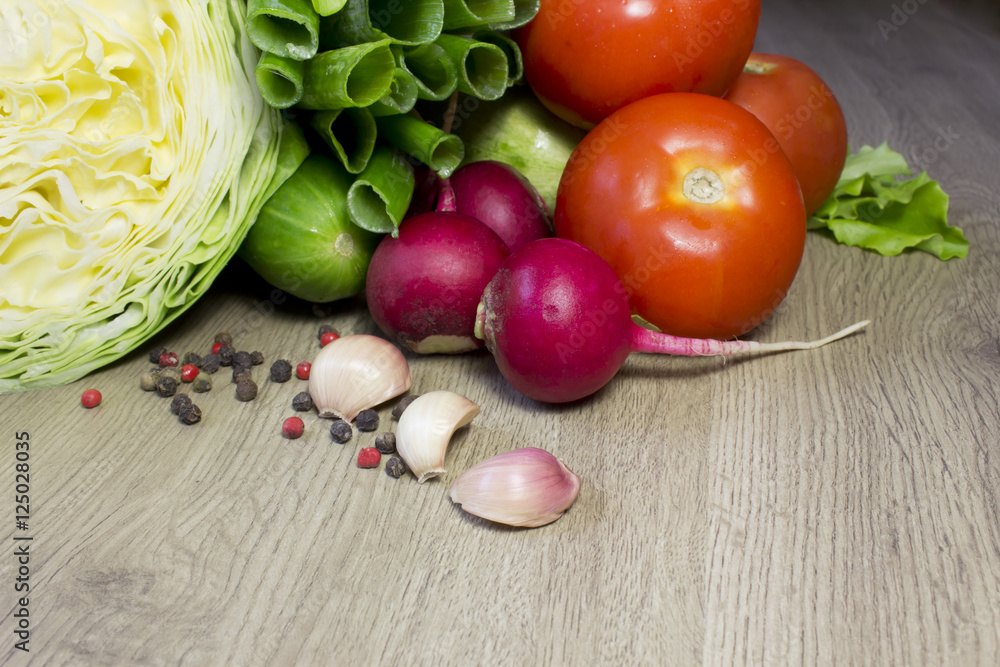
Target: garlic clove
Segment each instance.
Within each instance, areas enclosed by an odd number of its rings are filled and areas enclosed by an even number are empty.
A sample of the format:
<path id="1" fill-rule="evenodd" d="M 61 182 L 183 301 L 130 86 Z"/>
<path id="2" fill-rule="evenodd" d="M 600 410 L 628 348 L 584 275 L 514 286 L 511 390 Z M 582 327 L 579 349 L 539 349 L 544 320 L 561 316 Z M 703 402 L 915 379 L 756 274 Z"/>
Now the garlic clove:
<path id="1" fill-rule="evenodd" d="M 422 394 L 411 403 L 401 415 L 396 430 L 396 447 L 399 454 L 420 483 L 446 471 L 444 467 L 445 454 L 453 434 L 457 429 L 470 423 L 480 412 L 479 406 L 469 399 L 454 392 L 439 390 Z"/>
<path id="2" fill-rule="evenodd" d="M 320 417 L 339 417 L 350 423 L 362 410 L 374 407 L 407 391 L 413 383 L 406 359 L 396 346 L 384 339 L 371 335 L 357 334 L 341 337 L 329 343 L 321 349 L 313 361 L 309 381 L 309 391 Z"/>
<path id="3" fill-rule="evenodd" d="M 562 461 L 547 451 L 538 448 L 528 447 L 507 452 L 482 462 L 465 471 L 454 481 L 450 489 L 450 498 L 468 513 L 493 521 L 519 527 L 535 527 L 554 522 L 573 504 L 579 493 L 581 481 Z"/>

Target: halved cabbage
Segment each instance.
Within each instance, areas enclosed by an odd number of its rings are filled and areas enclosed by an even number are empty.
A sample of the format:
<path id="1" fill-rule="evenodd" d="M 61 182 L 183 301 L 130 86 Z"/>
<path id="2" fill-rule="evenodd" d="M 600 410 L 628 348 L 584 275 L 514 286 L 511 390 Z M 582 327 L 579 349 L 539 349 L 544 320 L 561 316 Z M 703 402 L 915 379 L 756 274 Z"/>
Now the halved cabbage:
<path id="1" fill-rule="evenodd" d="M 4 0 L 0 5 L 0 394 L 70 382 L 134 349 L 193 303 L 205 290 L 237 249 L 260 208 L 273 189 L 281 128 L 280 113 L 266 106 L 259 95 L 253 71 L 259 55 L 246 37 L 244 0 Z"/>

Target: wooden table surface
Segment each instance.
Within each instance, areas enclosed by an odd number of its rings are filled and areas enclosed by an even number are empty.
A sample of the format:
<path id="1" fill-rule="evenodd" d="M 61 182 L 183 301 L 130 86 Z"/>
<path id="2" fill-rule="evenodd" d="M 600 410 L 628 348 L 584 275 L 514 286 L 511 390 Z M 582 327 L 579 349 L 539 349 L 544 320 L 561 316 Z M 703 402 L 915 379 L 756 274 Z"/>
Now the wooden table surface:
<path id="1" fill-rule="evenodd" d="M 262 383 L 256 402 L 238 403 L 223 371 L 211 393 L 197 399 L 205 418 L 196 426 L 180 425 L 163 400 L 138 389 L 148 347 L 71 386 L 0 398 L 5 499 L 0 566 L 0 661 L 9 664 L 503 664 L 736 664 L 995 665 L 1000 657 L 1000 414 L 1000 20 L 994 3 L 896 2 L 831 3 L 766 0 L 757 48 L 803 58 L 827 80 L 842 102 L 854 146 L 885 141 L 928 170 L 951 195 L 951 217 L 972 242 L 968 258 L 943 262 L 920 252 L 887 259 L 810 234 L 801 270 L 787 299 L 752 338 L 770 340 L 814 338 L 866 317 L 874 320 L 866 332 L 818 351 L 730 361 L 633 356 L 615 381 L 590 400 L 558 408 L 529 401 L 506 386 L 487 354 L 410 359 L 416 393 L 447 387 L 480 403 L 482 415 L 452 440 L 444 478 L 423 485 L 355 467 L 356 452 L 373 434 L 335 445 L 315 413 L 299 441 L 285 441 L 278 430 L 303 382 Z M 318 314 L 299 302 L 272 303 L 268 288 L 234 263 L 203 300 L 152 342 L 180 351 L 203 349 L 216 331 L 231 330 L 239 347 L 299 361 L 314 356 L 318 323 L 331 322 L 347 333 L 376 332 L 360 302 Z M 584 481 L 578 501 L 560 521 L 539 529 L 509 529 L 471 517 L 447 500 L 447 487 L 460 471 L 499 452 L 532 444 L 560 455 Z M 13 462 L 16 431 L 31 434 L 30 654 L 15 650 L 16 577 Z M 79 394 L 92 385 L 105 394 L 98 410 L 80 409 Z"/>

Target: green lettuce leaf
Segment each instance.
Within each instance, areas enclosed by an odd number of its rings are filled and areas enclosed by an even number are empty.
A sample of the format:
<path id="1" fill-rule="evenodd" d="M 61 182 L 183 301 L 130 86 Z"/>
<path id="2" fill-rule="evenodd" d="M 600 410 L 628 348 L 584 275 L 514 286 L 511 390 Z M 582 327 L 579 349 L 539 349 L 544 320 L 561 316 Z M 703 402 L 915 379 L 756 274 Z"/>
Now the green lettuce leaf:
<path id="1" fill-rule="evenodd" d="M 876 148 L 865 146 L 847 159 L 842 175 L 832 195 L 811 218 L 808 225 L 810 230 L 827 230 L 838 242 L 871 250 L 887 256 L 895 256 L 909 249 L 922 250 L 943 260 L 967 256 L 969 244 L 961 230 L 947 223 L 949 198 L 937 182 L 932 180 L 926 172 L 913 176 L 905 158 L 884 143 Z"/>

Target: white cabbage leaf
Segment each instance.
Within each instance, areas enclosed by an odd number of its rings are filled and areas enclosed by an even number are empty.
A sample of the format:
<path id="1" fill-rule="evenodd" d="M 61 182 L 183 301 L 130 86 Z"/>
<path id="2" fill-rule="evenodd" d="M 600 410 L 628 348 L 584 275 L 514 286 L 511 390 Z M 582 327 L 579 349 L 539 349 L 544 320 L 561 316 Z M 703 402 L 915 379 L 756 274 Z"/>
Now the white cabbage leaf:
<path id="1" fill-rule="evenodd" d="M 243 0 L 1 0 L 0 5 L 0 394 L 73 381 L 137 347 L 201 296 L 234 253 L 268 195 L 277 164 L 281 115 L 263 103 L 252 71 L 259 55 L 245 35 Z"/>

